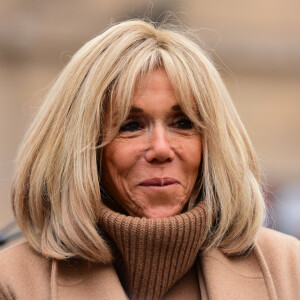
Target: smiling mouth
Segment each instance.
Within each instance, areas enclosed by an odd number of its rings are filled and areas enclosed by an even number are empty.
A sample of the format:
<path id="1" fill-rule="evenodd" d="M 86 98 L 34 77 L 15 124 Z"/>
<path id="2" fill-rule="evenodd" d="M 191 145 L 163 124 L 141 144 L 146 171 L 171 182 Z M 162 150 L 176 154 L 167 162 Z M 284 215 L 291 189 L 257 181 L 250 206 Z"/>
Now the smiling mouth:
<path id="1" fill-rule="evenodd" d="M 176 184 L 179 184 L 179 181 L 173 178 L 149 178 L 151 179 L 147 179 L 140 183 L 140 186 L 151 187 L 163 187 Z"/>

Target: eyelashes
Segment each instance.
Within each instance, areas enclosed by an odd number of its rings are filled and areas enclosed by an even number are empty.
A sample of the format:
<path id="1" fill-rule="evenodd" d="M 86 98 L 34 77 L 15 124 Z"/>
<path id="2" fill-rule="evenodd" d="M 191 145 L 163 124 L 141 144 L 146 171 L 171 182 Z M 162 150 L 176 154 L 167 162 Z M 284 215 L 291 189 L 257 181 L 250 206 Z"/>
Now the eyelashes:
<path id="1" fill-rule="evenodd" d="M 140 120 L 137 118 L 131 118 L 133 119 L 126 120 L 124 124 L 121 126 L 120 131 L 121 132 L 133 132 L 144 129 L 145 128 L 145 124 Z"/>
<path id="2" fill-rule="evenodd" d="M 124 122 L 124 123 L 120 128 L 120 132 L 136 132 L 145 129 L 147 125 L 141 118 L 139 118 L 133 117 L 135 118 L 130 118 Z M 194 124 L 193 123 L 188 117 L 184 116 L 179 116 L 181 117 L 177 117 L 168 125 L 172 128 L 182 130 L 190 130 L 194 128 Z"/>
<path id="3" fill-rule="evenodd" d="M 185 130 L 193 129 L 194 128 L 194 124 L 193 123 L 190 119 L 186 117 L 183 117 L 178 120 L 174 122 L 173 126 L 176 128 L 180 129 Z"/>

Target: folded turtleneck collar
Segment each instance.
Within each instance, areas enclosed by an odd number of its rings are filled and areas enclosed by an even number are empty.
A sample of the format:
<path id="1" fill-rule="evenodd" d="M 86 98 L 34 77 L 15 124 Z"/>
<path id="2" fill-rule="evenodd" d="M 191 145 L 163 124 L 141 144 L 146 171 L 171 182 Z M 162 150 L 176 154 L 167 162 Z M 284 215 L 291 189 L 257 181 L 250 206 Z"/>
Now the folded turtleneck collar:
<path id="1" fill-rule="evenodd" d="M 113 250 L 115 253 L 115 265 L 123 286 L 127 293 L 130 299 L 136 300 L 139 299 L 159 299 L 186 273 L 187 273 L 194 263 L 201 247 L 206 238 L 208 230 L 207 225 L 207 205 L 201 201 L 198 205 L 189 211 L 175 216 L 163 218 L 151 218 L 127 216 L 113 211 L 107 207 L 101 207 L 100 227 L 108 234 L 114 245 Z"/>

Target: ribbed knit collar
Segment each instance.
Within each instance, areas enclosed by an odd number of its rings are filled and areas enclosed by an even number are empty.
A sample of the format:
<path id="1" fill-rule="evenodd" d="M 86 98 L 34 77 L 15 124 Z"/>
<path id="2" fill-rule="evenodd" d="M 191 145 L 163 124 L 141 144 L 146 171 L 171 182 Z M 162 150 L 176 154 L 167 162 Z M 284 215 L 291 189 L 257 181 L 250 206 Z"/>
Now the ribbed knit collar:
<path id="1" fill-rule="evenodd" d="M 190 211 L 172 217 L 158 218 L 133 217 L 120 214 L 106 207 L 102 207 L 101 211 L 100 224 L 101 228 L 106 232 L 113 242 L 114 246 L 112 247 L 116 257 L 115 264 L 121 281 L 130 299 L 137 300 L 159 299 L 191 268 L 195 261 L 202 245 L 206 238 L 208 230 L 207 225 L 207 208 L 205 202 L 201 202 Z"/>

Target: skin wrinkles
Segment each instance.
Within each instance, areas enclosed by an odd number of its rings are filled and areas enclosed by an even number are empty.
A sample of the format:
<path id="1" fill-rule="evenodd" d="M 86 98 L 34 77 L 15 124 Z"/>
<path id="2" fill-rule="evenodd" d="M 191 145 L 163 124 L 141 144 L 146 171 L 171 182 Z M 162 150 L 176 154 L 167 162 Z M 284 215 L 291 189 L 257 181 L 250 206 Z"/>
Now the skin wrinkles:
<path id="1" fill-rule="evenodd" d="M 190 120 L 185 116 L 181 110 L 167 75 L 164 70 L 159 69 L 154 71 L 149 77 L 141 79 L 141 83 L 133 99 L 131 111 L 127 119 L 121 127 L 119 134 L 103 149 L 102 180 L 106 192 L 129 214 L 135 216 L 158 217 L 165 217 L 179 214 L 189 199 L 196 181 L 201 160 L 202 151 L 201 138 Z M 163 183 L 155 186 L 141 185 L 143 181 L 153 178 L 158 179 Z M 164 178 L 175 179 L 171 184 L 165 184 Z"/>

